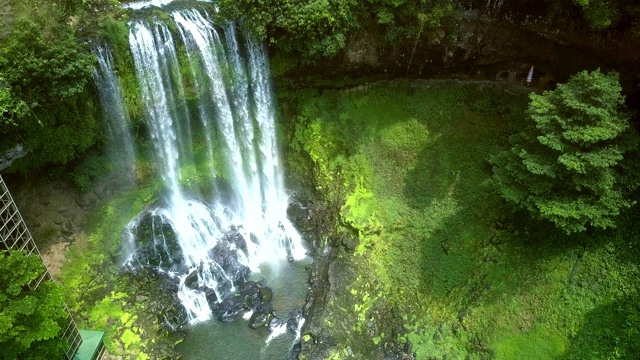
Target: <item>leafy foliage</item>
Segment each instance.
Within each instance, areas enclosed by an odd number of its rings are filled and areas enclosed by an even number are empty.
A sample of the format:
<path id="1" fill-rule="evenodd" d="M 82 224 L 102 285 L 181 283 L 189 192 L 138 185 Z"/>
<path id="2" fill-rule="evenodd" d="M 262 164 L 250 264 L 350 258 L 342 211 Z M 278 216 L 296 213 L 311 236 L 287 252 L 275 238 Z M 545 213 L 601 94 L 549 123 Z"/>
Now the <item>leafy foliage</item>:
<path id="1" fill-rule="evenodd" d="M 613 73 L 606 75 L 597 70 L 590 73 L 584 71 L 572 77 L 567 84 L 559 85 L 556 90 L 539 95 L 533 94 L 527 113 L 531 120 L 520 132 L 510 138 L 511 148 L 492 156 L 490 161 L 494 166 L 494 179 L 501 194 L 505 199 L 527 210 L 537 217 L 549 220 L 568 233 L 584 231 L 588 225 L 600 228 L 614 227 L 614 217 L 634 203 L 628 199 L 628 190 L 637 187 L 637 177 L 625 171 L 624 164 L 625 154 L 637 148 L 638 140 L 628 122 L 630 115 L 625 108 L 617 75 Z"/>
<path id="2" fill-rule="evenodd" d="M 37 256 L 29 256 L 23 251 L 1 251 L 0 256 L 0 354 L 3 359 L 58 359 L 63 357 L 66 346 L 65 342 L 60 337 L 66 317 L 61 289 L 53 282 L 45 281 L 40 284 L 37 289 L 31 291 L 28 286 L 29 282 L 38 278 L 45 270 L 44 265 Z"/>
<path id="3" fill-rule="evenodd" d="M 573 2 L 581 11 L 584 18 L 593 29 L 600 30 L 611 28 L 629 28 L 637 32 L 640 28 L 640 6 L 636 1 L 624 0 L 573 0 Z"/>
<path id="4" fill-rule="evenodd" d="M 76 40 L 70 27 L 61 25 L 55 28 L 56 35 L 43 33 L 41 28 L 34 22 L 24 19 L 20 19 L 10 37 L 5 41 L 2 51 L 2 64 L 5 75 L 5 79 L 21 97 L 33 107 L 46 106 L 57 100 L 64 101 L 80 94 L 88 82 L 93 68 L 93 56 L 83 53 Z"/>
<path id="5" fill-rule="evenodd" d="M 259 38 L 268 37 L 270 43 L 287 51 L 298 51 L 309 57 L 336 55 L 344 46 L 347 31 L 356 25 L 354 10 L 357 2 L 353 0 L 322 0 L 306 1 L 302 0 L 288 1 L 279 0 L 274 2 L 245 0 L 241 1 L 227 0 L 217 2 L 223 14 L 232 19 L 242 18 L 246 29 Z"/>
<path id="6" fill-rule="evenodd" d="M 519 0 L 497 5 L 490 2 L 439 0 L 368 0 L 364 1 L 344 0 L 286 0 L 267 1 L 263 0 L 222 0 L 216 2 L 223 17 L 233 20 L 239 20 L 244 28 L 260 39 L 266 38 L 271 45 L 290 54 L 302 55 L 297 61 L 304 63 L 316 62 L 325 57 L 333 57 L 343 49 L 349 37 L 360 32 L 364 32 L 374 35 L 378 46 L 389 47 L 395 50 L 408 50 L 411 46 L 416 47 L 422 38 L 431 38 L 434 30 L 440 32 L 450 24 L 449 20 L 455 18 L 457 9 L 473 4 L 473 8 L 510 7 L 513 3 L 525 17 L 521 3 L 534 3 L 530 0 Z M 628 33 L 640 36 L 640 5 L 634 0 L 550 0 L 535 3 L 536 10 L 562 22 L 568 17 L 575 18 L 582 27 L 589 27 L 597 32 L 608 32 L 617 34 Z M 456 28 L 452 26 L 449 33 L 455 36 Z"/>
<path id="7" fill-rule="evenodd" d="M 441 27 L 444 19 L 453 14 L 454 6 L 453 2 L 449 0 L 423 1 L 389 0 L 368 0 L 368 11 L 376 21 L 384 30 L 384 38 L 390 44 L 394 44 L 400 41 L 418 38 L 422 29 L 435 29 Z"/>
<path id="8" fill-rule="evenodd" d="M 584 17 L 595 29 L 602 29 L 611 25 L 615 17 L 619 16 L 618 11 L 614 5 L 613 7 L 610 0 L 573 0 L 574 3 L 582 9 Z"/>
<path id="9" fill-rule="evenodd" d="M 133 358 L 145 358 L 146 354 L 141 350 L 147 347 L 147 341 L 160 342 L 165 338 L 148 336 L 142 341 L 136 341 L 142 331 L 135 323 L 138 318 L 138 310 L 143 311 L 145 307 L 144 303 L 136 301 L 135 296 L 129 296 L 137 291 L 133 282 L 122 279 L 122 275 L 117 270 L 116 258 L 120 255 L 118 248 L 120 244 L 122 229 L 126 227 L 127 223 L 146 206 L 156 201 L 160 183 L 141 178 L 141 182 L 136 189 L 128 189 L 109 201 L 101 202 L 89 219 L 87 231 L 87 242 L 74 242 L 70 247 L 61 275 L 65 298 L 71 312 L 82 327 L 106 331 L 105 345 L 111 354 Z"/>
<path id="10" fill-rule="evenodd" d="M 0 151 L 22 143 L 30 153 L 27 157 L 16 162 L 11 170 L 25 172 L 51 163 L 64 164 L 73 159 L 97 141 L 100 128 L 93 102 L 88 90 L 94 63 L 94 58 L 75 36 L 75 30 L 67 22 L 66 16 L 70 16 L 69 9 L 55 2 L 42 4 L 28 1 L 13 9 L 13 19 L 4 37 L 0 38 L 0 106 L 2 110 L 0 121 Z"/>
<path id="11" fill-rule="evenodd" d="M 396 41 L 414 39 L 423 27 L 432 28 L 438 27 L 444 17 L 453 13 L 453 3 L 448 0 L 429 1 L 385 0 L 372 0 L 360 2 L 352 0 L 322 0 L 306 1 L 302 0 L 286 1 L 221 0 L 217 2 L 224 17 L 231 19 L 242 19 L 243 26 L 251 33 L 259 38 L 267 38 L 270 44 L 286 52 L 303 55 L 302 62 L 312 62 L 324 57 L 334 57 L 344 48 L 348 36 L 351 32 L 363 29 L 381 27 L 385 34 L 385 39 L 390 44 Z"/>
<path id="12" fill-rule="evenodd" d="M 340 213 L 344 225 L 355 227 L 373 213 L 382 226 L 376 232 L 363 232 L 361 242 L 368 245 L 361 256 L 344 256 L 339 250 L 334 265 L 346 289 L 339 284 L 321 316 L 323 333 L 332 336 L 337 344 L 332 358 L 373 358 L 387 347 L 393 335 L 401 342 L 410 340 L 417 358 L 480 359 L 628 359 L 638 353 L 640 270 L 639 214 L 625 211 L 618 220 L 618 228 L 567 235 L 548 222 L 533 221 L 526 212 L 509 213 L 502 198 L 488 186 L 493 171 L 484 160 L 498 151 L 511 131 L 522 128 L 522 115 L 529 105 L 526 96 L 469 87 L 447 86 L 428 88 L 379 85 L 362 91 L 312 93 L 298 98 L 298 119 L 288 161 L 312 162 L 311 171 L 295 163 L 289 166 L 316 178 L 319 192 L 344 195 L 324 198 L 344 205 L 352 197 L 354 201 Z M 324 176 L 318 163 L 330 170 L 332 164 L 342 164 L 332 170 L 333 178 Z M 308 151 L 318 155 L 303 157 L 297 153 Z"/>
<path id="13" fill-rule="evenodd" d="M 89 152 L 69 175 L 72 180 L 80 191 L 87 194 L 92 188 L 92 181 L 104 176 L 113 170 L 113 165 L 107 155 L 94 153 Z"/>
<path id="14" fill-rule="evenodd" d="M 0 76 L 0 124 L 7 126 L 8 125 L 17 125 L 16 121 L 28 113 L 28 106 L 24 101 L 14 96 L 10 87 L 4 83 L 4 79 Z"/>

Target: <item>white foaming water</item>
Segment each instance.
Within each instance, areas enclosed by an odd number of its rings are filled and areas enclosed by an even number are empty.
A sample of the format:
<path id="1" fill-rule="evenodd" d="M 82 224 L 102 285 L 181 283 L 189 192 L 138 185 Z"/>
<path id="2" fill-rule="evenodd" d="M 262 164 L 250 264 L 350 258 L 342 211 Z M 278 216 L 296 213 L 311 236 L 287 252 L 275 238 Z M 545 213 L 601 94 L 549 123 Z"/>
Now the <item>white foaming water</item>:
<path id="1" fill-rule="evenodd" d="M 250 311 L 246 312 L 243 316 L 243 319 L 248 320 L 250 319 L 254 312 L 255 311 Z"/>
<path id="2" fill-rule="evenodd" d="M 268 337 L 265 341 L 266 344 L 269 344 L 273 339 L 286 333 L 287 333 L 287 326 L 286 322 L 272 329 L 271 328 L 271 332 Z"/>
<path id="3" fill-rule="evenodd" d="M 300 341 L 302 329 L 305 322 L 305 320 L 304 318 L 300 318 L 296 332 L 296 337 L 294 342 L 297 342 L 299 339 Z"/>
<path id="4" fill-rule="evenodd" d="M 193 9 L 170 12 L 182 44 L 178 43 L 165 23 L 158 20 L 130 22 L 129 40 L 141 93 L 146 121 L 157 162 L 157 167 L 168 190 L 164 205 L 145 214 L 151 217 L 153 239 L 146 246 L 157 253 L 152 263 L 165 273 L 172 274 L 180 279 L 178 296 L 185 307 L 192 324 L 211 317 L 210 305 L 205 291 L 213 291 L 218 302 L 228 293 L 234 291 L 234 281 L 245 276 L 240 271 L 245 268 L 257 273 L 261 264 L 280 262 L 284 259 L 300 260 L 307 256 L 300 236 L 286 216 L 288 203 L 276 141 L 274 112 L 265 46 L 250 42 L 239 43 L 233 25 L 227 24 L 222 31 L 216 28 L 207 15 Z M 212 159 L 222 152 L 225 160 L 224 169 L 212 170 L 212 174 L 226 174 L 231 193 L 223 197 L 214 192 L 214 199 L 210 201 L 197 200 L 187 194 L 182 173 L 195 159 L 191 133 L 199 136 L 206 147 L 206 154 Z M 176 50 L 181 44 L 190 65 L 189 91 L 198 94 L 197 114 L 186 112 L 184 82 Z M 129 226 L 129 246 L 134 253 L 128 262 L 140 262 L 134 252 L 141 250 L 134 237 L 143 219 L 136 219 Z M 225 257 L 233 255 L 232 267 Z M 180 256 L 176 256 L 175 242 L 179 247 Z M 166 225 L 174 231 L 167 235 Z"/>
<path id="5" fill-rule="evenodd" d="M 185 307 L 191 322 L 195 323 L 208 320 L 211 316 L 211 311 L 203 311 L 204 308 L 208 308 L 208 302 L 204 293 L 195 291 L 192 291 L 185 286 L 183 278 L 178 294 L 179 298 Z"/>
<path id="6" fill-rule="evenodd" d="M 169 4 L 175 0 L 151 0 L 149 1 L 142 1 L 130 3 L 123 4 L 122 7 L 127 9 L 138 10 L 145 8 L 154 6 L 158 7 L 163 6 Z"/>
<path id="7" fill-rule="evenodd" d="M 171 113 L 169 101 L 172 91 L 170 84 L 166 84 L 164 80 L 170 78 L 168 71 L 167 57 L 163 56 L 166 51 L 175 52 L 173 40 L 165 24 L 158 23 L 151 29 L 141 22 L 136 22 L 131 25 L 129 40 L 138 80 L 145 109 L 145 114 L 151 138 L 156 150 L 155 155 L 160 164 L 163 180 L 169 187 L 173 196 L 180 193 L 178 177 L 178 156 L 176 134 L 173 117 Z"/>
<path id="8" fill-rule="evenodd" d="M 152 7 L 160 7 L 168 5 L 176 0 L 148 0 L 146 1 L 140 1 L 123 4 L 121 8 L 136 10 Z M 198 0 L 201 2 L 212 2 L 212 0 Z"/>

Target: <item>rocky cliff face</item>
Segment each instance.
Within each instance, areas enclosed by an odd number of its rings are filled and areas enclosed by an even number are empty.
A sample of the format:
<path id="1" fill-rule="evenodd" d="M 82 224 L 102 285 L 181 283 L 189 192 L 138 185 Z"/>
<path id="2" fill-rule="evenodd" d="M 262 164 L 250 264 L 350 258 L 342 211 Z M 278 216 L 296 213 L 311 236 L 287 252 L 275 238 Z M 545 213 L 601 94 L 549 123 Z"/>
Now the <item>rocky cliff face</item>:
<path id="1" fill-rule="evenodd" d="M 0 172 L 10 167 L 13 162 L 14 161 L 26 155 L 27 153 L 22 144 L 18 144 L 10 149 L 0 154 Z"/>
<path id="2" fill-rule="evenodd" d="M 7 183 L 20 212 L 24 219 L 38 247 L 44 262 L 53 278 L 57 279 L 65 259 L 68 247 L 74 242 L 85 244 L 87 240 L 84 230 L 88 217 L 95 209 L 97 204 L 102 200 L 111 198 L 121 185 L 111 178 L 97 184 L 90 193 L 82 193 L 70 183 L 58 180 L 35 179 L 31 181 L 18 181 L 8 177 Z"/>
<path id="3" fill-rule="evenodd" d="M 535 7 L 519 2 L 489 1 L 474 7 L 458 10 L 455 21 L 442 28 L 423 32 L 419 38 L 409 40 L 402 44 L 384 45 L 380 29 L 372 28 L 352 34 L 341 56 L 333 60 L 331 66 L 324 64 L 316 68 L 295 68 L 276 79 L 279 86 L 312 86 L 315 80 L 308 75 L 340 80 L 348 73 L 351 77 L 390 78 L 404 77 L 417 78 L 461 78 L 499 80 L 519 82 L 524 81 L 531 66 L 535 67 L 534 82 L 551 88 L 557 82 L 564 82 L 572 75 L 582 70 L 614 70 L 620 73 L 621 82 L 626 94 L 634 103 L 640 100 L 640 72 L 636 69 L 640 59 L 640 41 L 635 41 L 630 34 L 609 33 L 605 34 L 592 31 L 587 25 L 577 20 L 559 15 L 551 15 Z"/>

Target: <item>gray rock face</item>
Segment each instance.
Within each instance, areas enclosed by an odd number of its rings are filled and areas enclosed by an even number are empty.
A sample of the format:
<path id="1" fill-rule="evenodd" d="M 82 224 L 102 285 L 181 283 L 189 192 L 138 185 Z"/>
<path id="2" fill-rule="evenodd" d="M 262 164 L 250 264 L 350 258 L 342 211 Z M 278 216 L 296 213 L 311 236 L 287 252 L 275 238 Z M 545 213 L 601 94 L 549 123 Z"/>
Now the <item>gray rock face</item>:
<path id="1" fill-rule="evenodd" d="M 10 167 L 13 162 L 14 161 L 25 156 L 27 153 L 22 144 L 17 144 L 16 146 L 1 154 L 0 155 L 0 172 L 1 172 Z"/>
<path id="2" fill-rule="evenodd" d="M 493 80 L 497 75 L 507 70 L 506 79 L 511 85 L 523 82 L 530 67 L 535 66 L 534 82 L 538 84 L 563 82 L 578 71 L 599 67 L 617 70 L 620 75 L 627 96 L 640 96 L 640 89 L 634 85 L 640 82 L 640 75 L 637 71 L 637 63 L 640 56 L 640 46 L 629 33 L 613 39 L 603 33 L 598 34 L 590 30 L 588 26 L 576 26 L 574 22 L 555 17 L 543 7 L 532 7 L 521 1 L 477 2 L 470 8 L 460 9 L 449 25 L 422 31 L 417 37 L 391 43 L 384 41 L 384 29 L 373 26 L 349 33 L 342 54 L 315 67 L 299 68 L 275 77 L 276 83 L 284 87 L 309 87 L 308 73 L 327 79 L 344 79 L 346 75 L 355 79 L 366 77 L 379 79 L 408 78 L 453 78 L 473 80 Z"/>

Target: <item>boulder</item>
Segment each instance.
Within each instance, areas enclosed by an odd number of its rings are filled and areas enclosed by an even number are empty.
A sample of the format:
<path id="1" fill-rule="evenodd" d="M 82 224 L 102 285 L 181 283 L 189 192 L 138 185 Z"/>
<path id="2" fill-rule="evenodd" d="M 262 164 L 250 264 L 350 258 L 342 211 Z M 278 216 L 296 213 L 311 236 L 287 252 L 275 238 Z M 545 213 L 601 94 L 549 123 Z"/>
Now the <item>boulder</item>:
<path id="1" fill-rule="evenodd" d="M 180 328 L 188 322 L 188 316 L 187 311 L 183 305 L 179 301 L 175 301 L 170 304 L 162 304 L 165 306 L 159 314 L 158 317 L 159 322 L 168 330 L 173 332 Z"/>
<path id="2" fill-rule="evenodd" d="M 297 309 L 290 312 L 289 315 L 287 322 L 287 330 L 295 335 L 298 331 L 300 320 L 303 318 L 301 309 Z"/>
<path id="3" fill-rule="evenodd" d="M 192 290 L 194 290 L 199 287 L 198 286 L 198 273 L 196 270 L 192 270 L 186 278 L 184 283 L 186 287 Z"/>
<path id="4" fill-rule="evenodd" d="M 0 172 L 10 167 L 13 161 L 20 158 L 24 157 L 27 153 L 27 152 L 24 148 L 23 144 L 18 144 L 10 149 L 0 153 Z"/>
<path id="5" fill-rule="evenodd" d="M 271 322 L 276 316 L 275 311 L 272 310 L 268 312 L 261 312 L 256 310 L 252 315 L 249 321 L 249 327 L 255 330 L 262 327 L 267 328 Z"/>
<path id="6" fill-rule="evenodd" d="M 239 284 L 237 292 L 234 296 L 241 296 L 244 301 L 244 306 L 245 310 L 249 310 L 257 308 L 261 302 L 259 297 L 260 285 L 254 281 L 247 281 Z"/>
<path id="7" fill-rule="evenodd" d="M 136 226 L 131 230 L 135 244 L 134 247 L 134 253 L 126 264 L 132 271 L 142 267 L 148 267 L 161 269 L 165 272 L 188 272 L 183 261 L 183 253 L 178 241 L 177 236 L 171 224 L 160 215 L 152 211 L 146 211 L 139 215 Z"/>
<path id="8" fill-rule="evenodd" d="M 228 242 L 223 241 L 219 241 L 214 248 L 210 249 L 208 253 L 208 257 L 219 266 L 222 271 L 235 283 L 240 283 L 246 280 L 250 273 L 250 269 L 238 261 L 238 248 L 232 248 Z"/>
<path id="9" fill-rule="evenodd" d="M 271 302 L 273 298 L 273 292 L 271 288 L 267 287 L 263 287 L 259 289 L 259 297 L 262 302 Z"/>
<path id="10" fill-rule="evenodd" d="M 219 321 L 227 323 L 235 320 L 239 313 L 244 310 L 244 298 L 239 294 L 235 294 L 227 297 L 221 302 L 219 307 L 216 312 L 217 318 Z"/>
<path id="11" fill-rule="evenodd" d="M 270 331 L 274 331 L 277 328 L 281 326 L 285 323 L 285 321 L 277 317 L 273 317 L 269 323 L 268 328 Z"/>

